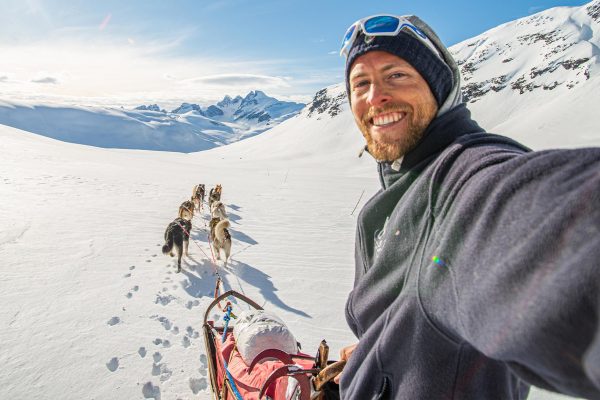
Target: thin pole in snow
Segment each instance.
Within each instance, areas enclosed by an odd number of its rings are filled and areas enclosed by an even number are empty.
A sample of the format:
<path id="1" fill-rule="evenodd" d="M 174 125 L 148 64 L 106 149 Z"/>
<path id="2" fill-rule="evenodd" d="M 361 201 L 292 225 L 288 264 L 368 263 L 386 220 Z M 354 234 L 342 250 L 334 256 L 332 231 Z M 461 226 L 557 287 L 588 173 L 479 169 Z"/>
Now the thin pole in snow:
<path id="1" fill-rule="evenodd" d="M 349 215 L 353 215 L 353 214 L 357 207 L 364 194 L 365 190 L 363 190 L 353 210 L 351 214 Z"/>

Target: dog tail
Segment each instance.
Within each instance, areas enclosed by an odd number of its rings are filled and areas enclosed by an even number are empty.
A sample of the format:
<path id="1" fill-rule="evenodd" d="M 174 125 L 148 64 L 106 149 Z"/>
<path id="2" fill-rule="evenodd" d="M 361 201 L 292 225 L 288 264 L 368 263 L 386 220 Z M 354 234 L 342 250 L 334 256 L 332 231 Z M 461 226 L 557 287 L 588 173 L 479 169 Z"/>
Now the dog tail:
<path id="1" fill-rule="evenodd" d="M 165 256 L 166 255 L 170 254 L 174 244 L 174 240 L 173 235 L 171 231 L 169 231 L 165 239 L 166 239 L 166 243 L 165 243 L 162 248 L 162 252 Z"/>
<path id="2" fill-rule="evenodd" d="M 219 221 L 215 227 L 215 235 L 218 240 L 221 241 L 225 240 L 229 234 L 227 230 L 230 226 L 230 221 L 226 219 L 222 219 L 224 220 Z"/>

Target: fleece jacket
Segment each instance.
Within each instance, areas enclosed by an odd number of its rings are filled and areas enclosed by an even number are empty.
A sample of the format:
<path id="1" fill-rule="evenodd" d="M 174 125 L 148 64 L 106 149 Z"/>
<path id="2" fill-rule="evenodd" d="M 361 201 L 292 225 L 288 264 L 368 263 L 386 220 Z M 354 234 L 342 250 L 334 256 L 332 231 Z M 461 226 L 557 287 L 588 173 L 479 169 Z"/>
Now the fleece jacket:
<path id="1" fill-rule="evenodd" d="M 382 188 L 366 203 L 357 220 L 355 282 L 346 304 L 346 320 L 360 342 L 346 365 L 341 381 L 342 399 L 404 399 L 509 400 L 526 398 L 531 384 L 577 397 L 600 399 L 600 148 L 533 152 L 509 138 L 486 133 L 472 120 L 466 106 L 460 105 L 435 118 L 418 146 L 404 157 L 398 172 L 386 161 L 378 164 Z"/>

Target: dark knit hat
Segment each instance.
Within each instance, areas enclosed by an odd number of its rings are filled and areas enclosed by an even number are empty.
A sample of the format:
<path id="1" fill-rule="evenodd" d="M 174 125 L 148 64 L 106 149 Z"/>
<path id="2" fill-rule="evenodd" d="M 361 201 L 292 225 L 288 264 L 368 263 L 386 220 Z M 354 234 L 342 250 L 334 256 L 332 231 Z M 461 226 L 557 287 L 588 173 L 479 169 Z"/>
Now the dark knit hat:
<path id="1" fill-rule="evenodd" d="M 425 44 L 408 32 L 402 31 L 397 36 L 382 36 L 366 37 L 364 34 L 360 33 L 353 43 L 346 60 L 346 74 L 345 74 L 347 94 L 350 102 L 350 90 L 349 79 L 350 69 L 354 61 L 362 55 L 370 51 L 384 51 L 397 56 L 403 59 L 416 69 L 428 84 L 436 100 L 439 108 L 446 99 L 453 85 L 452 78 L 452 73 L 448 65 Z"/>

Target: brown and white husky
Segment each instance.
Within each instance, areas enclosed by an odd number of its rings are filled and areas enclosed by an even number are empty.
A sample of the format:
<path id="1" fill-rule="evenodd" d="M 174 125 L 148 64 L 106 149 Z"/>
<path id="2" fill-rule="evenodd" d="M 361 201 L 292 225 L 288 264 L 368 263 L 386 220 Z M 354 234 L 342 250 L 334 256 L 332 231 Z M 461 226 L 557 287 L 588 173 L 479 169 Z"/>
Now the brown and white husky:
<path id="1" fill-rule="evenodd" d="M 211 218 L 227 219 L 227 213 L 226 213 L 224 204 L 220 201 L 216 201 L 212 203 L 211 208 Z"/>
<path id="2" fill-rule="evenodd" d="M 191 197 L 191 201 L 194 203 L 195 209 L 196 210 L 202 210 L 205 196 L 205 185 L 203 184 L 199 184 L 195 186 L 194 187 L 193 192 Z"/>
<path id="3" fill-rule="evenodd" d="M 194 205 L 192 201 L 191 200 L 187 200 L 182 203 L 179 208 L 178 217 L 181 218 L 192 221 L 194 214 Z"/>
<path id="4" fill-rule="evenodd" d="M 213 218 L 210 222 L 210 237 L 212 246 L 217 260 L 221 260 L 221 249 L 225 255 L 224 266 L 226 266 L 231 253 L 231 243 L 232 241 L 231 236 L 227 228 L 230 228 L 230 221 L 226 219 Z"/>

